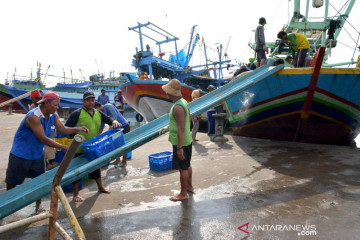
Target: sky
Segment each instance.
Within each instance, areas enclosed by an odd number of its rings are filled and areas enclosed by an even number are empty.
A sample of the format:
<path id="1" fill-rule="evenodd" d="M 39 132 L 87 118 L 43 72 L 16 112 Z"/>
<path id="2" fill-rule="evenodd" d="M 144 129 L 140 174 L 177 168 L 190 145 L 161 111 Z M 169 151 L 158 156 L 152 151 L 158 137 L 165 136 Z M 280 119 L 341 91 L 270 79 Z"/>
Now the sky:
<path id="1" fill-rule="evenodd" d="M 266 41 L 275 41 L 277 32 L 287 23 L 293 12 L 293 1 L 283 0 L 254 0 L 203 1 L 139 0 L 135 1 L 101 0 L 13 0 L 0 2 L 0 26 L 2 37 L 0 47 L 0 82 L 3 83 L 7 77 L 11 78 L 16 67 L 16 74 L 29 76 L 32 70 L 34 77 L 37 66 L 37 62 L 41 62 L 43 74 L 50 64 L 49 74 L 63 76 L 63 69 L 67 77 L 71 77 L 70 68 L 75 78 L 81 78 L 80 68 L 85 77 L 99 72 L 104 73 L 108 77 L 110 71 L 115 71 L 116 77 L 119 72 L 136 71 L 131 65 L 131 60 L 139 43 L 138 34 L 127 29 L 139 23 L 145 23 L 149 21 L 161 27 L 179 38 L 178 45 L 179 51 L 189 43 L 191 27 L 197 24 L 196 31 L 205 41 L 209 48 L 208 57 L 215 60 L 216 56 L 216 48 L 220 42 L 230 59 L 245 62 L 254 55 L 247 44 L 254 39 L 254 31 L 260 17 L 265 17 L 268 23 L 265 27 Z M 350 61 L 359 34 L 346 23 L 345 27 L 352 37 L 343 31 L 338 39 L 341 43 L 332 52 L 329 62 Z M 355 4 L 348 20 L 360 32 L 360 4 L 358 0 Z M 197 45 L 191 64 L 204 63 L 204 56 Z M 318 9 L 310 8 L 310 16 L 323 16 L 324 7 Z M 339 10 L 347 0 L 329 0 Z M 174 50 L 172 44 L 163 48 L 167 59 Z M 53 85 L 60 78 L 46 78 L 47 85 Z M 144 41 L 153 47 L 156 54 L 157 49 L 152 41 Z M 305 14 L 305 1 L 302 1 L 301 13 Z M 328 16 L 333 16 L 335 12 L 330 6 Z M 357 50 L 355 58 L 360 54 Z"/>

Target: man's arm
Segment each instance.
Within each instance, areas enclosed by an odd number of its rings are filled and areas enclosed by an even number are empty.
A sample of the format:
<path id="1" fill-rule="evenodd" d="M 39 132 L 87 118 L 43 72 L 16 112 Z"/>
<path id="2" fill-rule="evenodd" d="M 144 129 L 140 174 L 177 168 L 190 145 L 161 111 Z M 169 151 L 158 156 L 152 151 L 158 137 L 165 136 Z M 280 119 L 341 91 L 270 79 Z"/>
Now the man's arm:
<path id="1" fill-rule="evenodd" d="M 99 111 L 101 115 L 102 121 L 101 119 L 102 123 L 107 124 L 113 128 L 117 128 L 122 126 L 121 125 L 117 120 L 114 120 L 109 116 L 104 113 L 105 112 Z"/>
<path id="2" fill-rule="evenodd" d="M 183 149 L 182 150 L 184 140 L 185 132 L 185 111 L 183 107 L 178 105 L 174 107 L 174 114 L 177 126 L 177 133 L 178 143 L 177 147 L 178 147 L 177 153 L 179 160 L 183 160 L 185 159 Z"/>
<path id="3" fill-rule="evenodd" d="M 289 45 L 290 46 L 297 46 L 296 37 L 296 35 L 292 33 L 288 35 Z"/>
<path id="4" fill-rule="evenodd" d="M 50 138 L 49 138 L 45 135 L 43 127 L 39 118 L 35 116 L 29 116 L 26 120 L 25 122 L 26 126 L 30 128 L 38 139 L 39 141 L 48 146 L 60 149 L 65 152 L 67 151 L 68 147 L 68 146 L 63 145 L 59 144 Z"/>
<path id="5" fill-rule="evenodd" d="M 56 113 L 55 126 L 57 130 L 57 131 L 63 134 L 69 135 L 78 132 L 86 132 L 88 135 L 88 129 L 85 127 L 68 127 L 64 126 L 62 122 L 60 120 L 57 114 Z"/>

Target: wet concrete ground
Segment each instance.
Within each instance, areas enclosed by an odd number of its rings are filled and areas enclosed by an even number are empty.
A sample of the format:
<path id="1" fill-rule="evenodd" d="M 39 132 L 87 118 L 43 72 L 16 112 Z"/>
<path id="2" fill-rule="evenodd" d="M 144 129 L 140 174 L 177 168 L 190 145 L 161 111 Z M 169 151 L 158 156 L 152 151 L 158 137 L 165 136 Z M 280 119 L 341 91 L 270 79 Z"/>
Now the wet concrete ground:
<path id="1" fill-rule="evenodd" d="M 135 150 L 133 156 L 126 169 L 116 169 L 111 165 L 102 171 L 104 185 L 110 188 L 112 194 L 98 194 L 94 181 L 88 180 L 80 194 L 87 199 L 82 203 L 70 203 L 88 239 L 360 239 L 360 161 L 359 150 L 346 147 L 280 142 L 229 136 L 229 142 L 221 146 L 211 143 L 206 134 L 199 134 L 200 141 L 193 146 L 193 156 L 192 163 L 194 174 L 193 180 L 196 191 L 188 200 L 181 203 L 173 203 L 167 199 L 179 190 L 179 175 L 176 171 L 154 172 L 149 170 L 147 155 L 171 149 L 165 135 Z M 0 239 L 45 239 L 47 235 L 46 220 L 27 228 L 23 228 L 1 235 Z M 10 116 L 0 115 L 0 135 L 10 139 L 12 128 L 6 125 L 17 125 L 21 118 Z M 1 141 L 0 174 L 1 180 L 0 187 L 4 187 L 3 178 L 7 163 L 7 157 L 11 142 Z M 34 209 L 31 205 L 2 220 L 4 223 L 29 216 Z M 60 224 L 75 238 L 61 207 L 59 211 Z M 44 206 L 49 208 L 49 196 L 44 199 Z M 7 117 L 13 117 L 11 124 L 8 123 Z M 72 193 L 67 193 L 70 202 Z"/>

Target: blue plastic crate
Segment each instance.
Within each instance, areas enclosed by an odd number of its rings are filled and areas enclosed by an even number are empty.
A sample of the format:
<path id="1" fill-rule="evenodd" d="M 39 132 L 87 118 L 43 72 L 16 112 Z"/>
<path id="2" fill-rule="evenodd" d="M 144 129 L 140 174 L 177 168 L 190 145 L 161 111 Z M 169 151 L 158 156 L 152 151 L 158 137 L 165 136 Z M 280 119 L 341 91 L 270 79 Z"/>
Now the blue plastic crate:
<path id="1" fill-rule="evenodd" d="M 149 160 L 150 169 L 156 171 L 163 171 L 168 169 L 172 169 L 172 152 L 168 151 L 164 151 L 166 152 L 155 153 L 148 156 Z"/>
<path id="2" fill-rule="evenodd" d="M 91 161 L 100 157 L 124 145 L 125 144 L 125 140 L 124 136 L 123 131 L 122 129 L 114 129 L 105 132 L 89 140 L 82 144 L 81 145 L 88 160 Z"/>
<path id="3" fill-rule="evenodd" d="M 63 158 L 65 155 L 65 153 L 61 151 L 56 151 L 55 157 L 54 161 L 60 163 L 62 162 Z"/>

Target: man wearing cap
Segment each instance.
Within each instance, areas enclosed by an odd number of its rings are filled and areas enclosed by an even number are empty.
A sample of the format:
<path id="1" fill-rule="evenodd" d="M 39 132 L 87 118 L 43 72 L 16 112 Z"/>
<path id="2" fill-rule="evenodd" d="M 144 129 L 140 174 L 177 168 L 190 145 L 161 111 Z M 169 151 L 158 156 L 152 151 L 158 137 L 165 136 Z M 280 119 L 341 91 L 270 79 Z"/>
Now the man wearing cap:
<path id="1" fill-rule="evenodd" d="M 174 103 L 170 111 L 169 116 L 170 117 L 169 124 L 169 140 L 173 146 L 173 169 L 178 169 L 180 172 L 180 177 L 181 189 L 180 193 L 170 198 L 171 201 L 179 201 L 189 199 L 188 192 L 192 193 L 194 189 L 192 185 L 192 168 L 190 163 L 191 159 L 192 151 L 192 138 L 190 130 L 190 113 L 187 101 L 182 97 L 181 90 L 181 85 L 180 81 L 176 79 L 172 79 L 168 84 L 162 86 L 162 88 L 167 95 L 170 100 Z"/>
<path id="2" fill-rule="evenodd" d="M 40 91 L 36 90 L 35 91 L 31 91 L 30 94 L 30 96 L 32 103 L 29 107 L 29 110 L 31 110 L 38 106 L 38 105 L 37 101 L 38 103 L 42 98 Z"/>
<path id="3" fill-rule="evenodd" d="M 103 105 L 108 104 L 106 103 L 110 103 L 109 98 L 105 93 L 106 93 L 105 89 L 102 89 L 101 91 L 101 95 L 98 96 L 98 102 L 99 102 Z"/>
<path id="4" fill-rule="evenodd" d="M 259 24 L 256 29 L 255 34 L 255 41 L 256 47 L 255 45 L 255 50 L 257 57 L 257 67 L 259 67 L 263 65 L 265 65 L 266 57 L 266 52 L 268 51 L 266 45 L 265 37 L 264 32 L 264 26 L 266 23 L 266 19 L 262 17 L 259 20 Z"/>
<path id="5" fill-rule="evenodd" d="M 65 125 L 69 127 L 79 126 L 79 125 L 87 127 L 90 130 L 86 133 L 81 133 L 84 137 L 86 141 L 98 135 L 102 123 L 108 124 L 114 128 L 120 127 L 119 122 L 106 115 L 102 112 L 95 109 L 95 93 L 87 91 L 83 95 L 83 107 L 76 110 L 70 114 L 69 118 L 66 122 Z M 100 169 L 98 169 L 88 175 L 90 179 L 94 179 L 98 187 L 98 191 L 101 193 L 110 193 L 109 189 L 105 188 L 102 184 L 101 175 Z M 74 190 L 73 197 L 73 202 L 81 202 L 84 200 L 79 194 L 79 188 L 80 180 L 73 183 Z M 80 146 L 75 156 L 76 158 L 84 153 L 83 149 Z"/>
<path id="6" fill-rule="evenodd" d="M 65 127 L 60 120 L 56 112 L 58 108 L 60 101 L 59 95 L 54 92 L 47 92 L 37 104 L 41 104 L 39 106 L 29 111 L 24 118 L 15 134 L 12 147 L 10 153 L 8 167 L 6 173 L 6 178 L 7 190 L 14 188 L 17 185 L 22 184 L 25 178 L 34 178 L 45 172 L 44 149 L 44 145 L 60 149 L 66 153 L 68 146 L 62 145 L 49 138 L 51 134 L 55 129 L 59 132 L 65 134 L 72 134 L 78 132 L 88 132 L 87 127 L 77 127 L 73 128 Z M 35 214 L 39 214 L 45 211 L 41 206 L 41 199 L 36 202 Z"/>
<path id="7" fill-rule="evenodd" d="M 210 84 L 207 88 L 208 92 L 211 92 L 215 90 L 215 87 L 214 86 Z"/>
<path id="8" fill-rule="evenodd" d="M 128 122 L 113 104 L 108 104 L 102 105 L 98 102 L 95 102 L 95 108 L 100 111 L 104 112 L 107 115 L 115 119 L 119 122 L 121 127 L 123 130 L 123 134 L 126 134 L 130 132 L 130 126 Z M 116 159 L 115 166 L 115 168 L 121 167 L 125 167 L 127 164 L 126 159 L 127 161 L 127 153 L 124 153 L 122 162 L 120 162 L 120 157 Z M 100 127 L 100 132 L 102 132 L 104 128 L 104 124 L 102 123 Z"/>
<path id="9" fill-rule="evenodd" d="M 288 44 L 289 46 L 289 52 L 293 58 L 293 64 L 295 68 L 300 68 L 304 67 L 307 54 L 310 47 L 309 42 L 306 36 L 302 34 L 298 33 L 289 33 L 282 31 L 280 31 L 277 36 L 277 38 L 282 40 L 283 42 Z"/>

